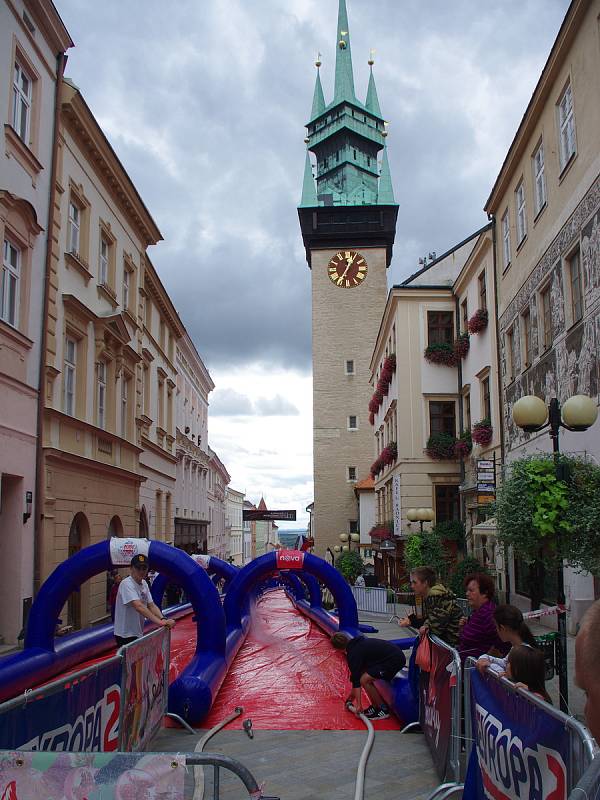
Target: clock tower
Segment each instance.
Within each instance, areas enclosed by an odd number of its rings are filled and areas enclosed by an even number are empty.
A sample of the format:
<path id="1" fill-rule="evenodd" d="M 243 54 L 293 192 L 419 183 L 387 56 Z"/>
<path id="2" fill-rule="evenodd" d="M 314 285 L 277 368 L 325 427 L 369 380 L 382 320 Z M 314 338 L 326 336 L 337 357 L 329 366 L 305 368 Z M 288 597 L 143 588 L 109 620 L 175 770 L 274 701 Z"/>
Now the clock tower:
<path id="1" fill-rule="evenodd" d="M 386 271 L 391 261 L 398 208 L 394 198 L 386 148 L 386 124 L 381 113 L 372 67 L 365 102 L 358 101 L 355 92 L 346 0 L 339 0 L 334 97 L 326 106 L 320 76 L 321 60 L 316 61 L 317 72 L 311 116 L 307 126 L 307 149 L 302 197 L 298 212 L 312 283 L 313 431 L 314 459 L 314 508 L 313 525 L 316 552 L 324 558 L 328 549 L 340 544 L 339 534 L 350 534 L 358 524 L 354 483 L 369 476 L 370 467 L 375 458 L 373 429 L 369 423 L 368 405 L 372 392 L 369 382 L 370 361 L 387 299 Z"/>

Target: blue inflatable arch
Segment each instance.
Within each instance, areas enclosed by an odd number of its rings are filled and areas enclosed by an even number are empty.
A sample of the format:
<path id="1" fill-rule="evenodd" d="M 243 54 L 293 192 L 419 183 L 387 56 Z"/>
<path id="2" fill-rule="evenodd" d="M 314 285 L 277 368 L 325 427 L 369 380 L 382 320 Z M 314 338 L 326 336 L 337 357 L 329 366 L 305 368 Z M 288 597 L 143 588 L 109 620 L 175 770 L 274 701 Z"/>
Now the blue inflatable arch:
<path id="1" fill-rule="evenodd" d="M 256 586 L 275 571 L 290 570 L 293 574 L 302 571 L 315 578 L 329 589 L 336 603 L 339 614 L 339 630 L 347 632 L 351 636 L 359 635 L 359 622 L 355 599 L 349 586 L 341 574 L 326 561 L 312 554 L 299 551 L 276 551 L 259 557 L 240 569 L 230 585 L 223 604 L 226 620 L 228 638 L 233 632 L 242 629 L 244 612 L 247 605 L 247 599 Z"/>
<path id="2" fill-rule="evenodd" d="M 224 580 L 226 588 L 238 572 L 238 568 L 221 559 L 211 555 L 208 559 L 208 565 L 205 570 L 210 575 Z M 166 587 L 171 580 L 178 585 L 180 585 L 177 579 L 171 578 L 161 571 L 155 578 L 152 584 L 151 591 L 153 599 L 157 606 L 161 608 L 161 605 Z M 192 557 L 184 553 L 188 558 L 203 569 L 203 566 L 197 564 Z"/>

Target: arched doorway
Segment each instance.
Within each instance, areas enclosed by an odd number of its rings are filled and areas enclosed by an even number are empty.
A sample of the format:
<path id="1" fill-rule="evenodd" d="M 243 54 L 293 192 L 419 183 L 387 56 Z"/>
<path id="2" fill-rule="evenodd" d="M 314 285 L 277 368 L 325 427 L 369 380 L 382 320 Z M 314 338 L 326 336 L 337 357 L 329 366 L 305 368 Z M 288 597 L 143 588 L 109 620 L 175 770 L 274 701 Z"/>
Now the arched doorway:
<path id="1" fill-rule="evenodd" d="M 149 538 L 149 533 L 148 535 L 149 528 L 146 510 L 144 505 L 140 511 L 138 527 L 138 534 L 140 538 Z"/>
<path id="2" fill-rule="evenodd" d="M 70 526 L 68 542 L 68 557 L 70 558 L 83 548 L 89 544 L 89 525 L 86 516 L 80 512 L 74 518 Z M 67 603 L 67 624 L 76 630 L 82 628 L 82 609 L 81 590 L 70 594 Z"/>
<path id="3" fill-rule="evenodd" d="M 105 594 L 106 598 L 106 613 L 111 613 L 111 591 L 115 582 L 118 571 L 115 567 L 106 572 L 106 578 Z M 109 540 L 113 537 L 124 537 L 123 525 L 119 517 L 115 515 L 112 518 L 109 523 L 107 537 Z"/>

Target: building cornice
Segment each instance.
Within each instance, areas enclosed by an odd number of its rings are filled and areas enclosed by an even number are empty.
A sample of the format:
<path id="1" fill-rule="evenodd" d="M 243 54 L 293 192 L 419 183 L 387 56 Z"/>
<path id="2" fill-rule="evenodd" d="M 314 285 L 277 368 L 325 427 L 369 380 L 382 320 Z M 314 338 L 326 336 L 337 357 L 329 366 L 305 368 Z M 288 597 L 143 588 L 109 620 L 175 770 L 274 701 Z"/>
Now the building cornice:
<path id="1" fill-rule="evenodd" d="M 154 299 L 169 323 L 170 327 L 179 339 L 185 335 L 186 330 L 150 259 L 146 256 L 145 260 L 144 279 L 144 288 Z"/>
<path id="2" fill-rule="evenodd" d="M 67 463 L 71 465 L 97 472 L 106 473 L 113 477 L 117 477 L 138 484 L 142 483 L 147 479 L 143 475 L 103 462 L 94 460 L 55 448 L 49 447 L 43 447 L 43 454 L 46 459 L 55 463 Z"/>
<path id="3" fill-rule="evenodd" d="M 547 60 L 506 156 L 484 208 L 490 217 L 496 213 L 500 201 L 507 190 L 514 170 L 525 150 L 555 81 L 564 63 L 566 55 L 580 27 L 582 20 L 591 4 L 591 0 L 573 0 L 565 16 Z"/>
<path id="4" fill-rule="evenodd" d="M 163 238 L 161 233 L 142 200 L 128 174 L 118 158 L 79 90 L 70 81 L 63 81 L 61 88 L 61 111 L 63 120 L 84 147 L 90 162 L 115 199 L 119 202 L 128 219 L 132 221 L 139 232 L 145 246 L 158 243 Z"/>

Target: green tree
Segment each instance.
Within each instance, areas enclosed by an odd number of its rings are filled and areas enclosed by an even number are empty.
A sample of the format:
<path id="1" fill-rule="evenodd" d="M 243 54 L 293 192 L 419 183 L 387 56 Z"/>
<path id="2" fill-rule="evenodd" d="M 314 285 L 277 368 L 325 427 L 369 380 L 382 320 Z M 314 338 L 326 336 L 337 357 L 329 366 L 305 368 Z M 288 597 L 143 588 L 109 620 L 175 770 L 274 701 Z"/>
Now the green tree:
<path id="1" fill-rule="evenodd" d="M 365 564 L 360 554 L 356 551 L 344 551 L 337 559 L 335 566 L 349 583 L 353 584 L 357 577 L 365 572 Z"/>
<path id="2" fill-rule="evenodd" d="M 433 532 L 428 532 L 413 534 L 408 538 L 405 544 L 404 556 L 406 571 L 409 572 L 415 568 L 421 566 L 431 566 L 440 576 L 445 576 L 447 569 L 447 561 L 445 551 L 440 537 Z"/>

